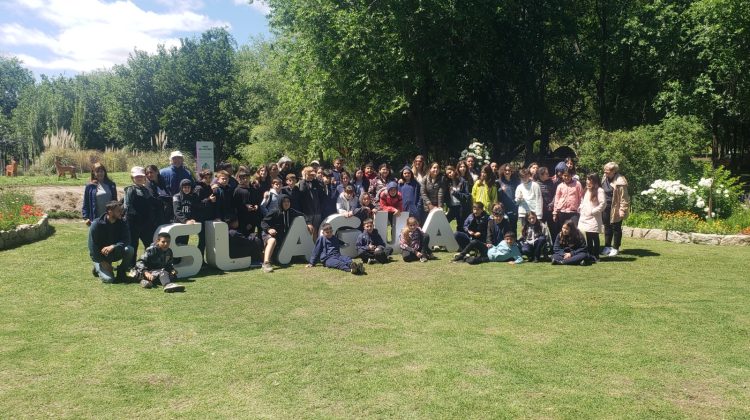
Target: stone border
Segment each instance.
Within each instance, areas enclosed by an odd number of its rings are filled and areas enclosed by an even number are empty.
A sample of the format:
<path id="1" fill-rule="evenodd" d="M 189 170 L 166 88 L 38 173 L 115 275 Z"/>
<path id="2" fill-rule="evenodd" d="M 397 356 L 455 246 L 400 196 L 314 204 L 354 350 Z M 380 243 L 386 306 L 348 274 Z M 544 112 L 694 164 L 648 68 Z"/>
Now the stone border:
<path id="1" fill-rule="evenodd" d="M 53 230 L 49 224 L 48 215 L 44 214 L 40 220 L 33 225 L 26 224 L 20 225 L 13 230 L 7 231 L 0 231 L 0 250 L 11 248 L 24 244 L 33 242 L 44 239 L 50 235 Z"/>
<path id="2" fill-rule="evenodd" d="M 635 228 L 623 226 L 622 228 L 624 237 L 630 237 L 638 239 L 648 239 L 666 241 L 677 243 L 689 243 L 705 245 L 738 246 L 750 246 L 750 235 L 723 235 L 695 233 L 687 233 L 676 231 L 670 231 L 659 229 Z"/>

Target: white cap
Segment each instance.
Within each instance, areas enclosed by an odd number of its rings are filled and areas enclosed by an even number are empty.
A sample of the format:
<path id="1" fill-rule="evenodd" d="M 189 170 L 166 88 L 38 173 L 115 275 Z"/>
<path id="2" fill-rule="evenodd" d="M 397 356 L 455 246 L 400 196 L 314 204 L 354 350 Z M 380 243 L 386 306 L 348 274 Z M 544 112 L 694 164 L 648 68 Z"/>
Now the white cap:
<path id="1" fill-rule="evenodd" d="M 132 177 L 141 176 L 145 176 L 145 172 L 144 168 L 139 166 L 136 166 L 131 168 L 131 175 Z"/>
<path id="2" fill-rule="evenodd" d="M 290 163 L 293 161 L 287 156 L 283 156 L 279 159 L 278 164 L 286 163 Z"/>
<path id="3" fill-rule="evenodd" d="M 318 160 L 314 160 L 309 164 L 314 165 L 320 165 L 320 162 Z"/>
<path id="4" fill-rule="evenodd" d="M 175 157 L 183 157 L 183 154 L 179 151 L 173 151 L 170 155 L 170 160 Z"/>

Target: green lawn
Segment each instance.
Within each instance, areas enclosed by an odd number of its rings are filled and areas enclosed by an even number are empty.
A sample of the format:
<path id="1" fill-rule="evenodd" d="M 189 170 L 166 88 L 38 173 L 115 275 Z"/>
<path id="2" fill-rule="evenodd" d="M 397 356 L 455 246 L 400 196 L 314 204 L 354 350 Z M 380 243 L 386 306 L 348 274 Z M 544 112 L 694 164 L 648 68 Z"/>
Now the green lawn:
<path id="1" fill-rule="evenodd" d="M 18 187 L 39 186 L 54 185 L 67 186 L 86 185 L 90 179 L 90 173 L 78 173 L 76 179 L 71 178 L 68 174 L 64 179 L 60 179 L 55 175 L 50 175 L 20 176 L 14 177 L 0 176 L 0 187 Z M 119 186 L 124 187 L 132 183 L 129 172 L 117 172 L 108 174 L 110 178 Z"/>
<path id="2" fill-rule="evenodd" d="M 305 269 L 301 264 L 266 275 L 257 270 L 220 274 L 211 272 L 186 283 L 187 293 L 171 295 L 133 285 L 103 285 L 91 276 L 82 224 L 61 224 L 49 240 L 0 252 L 0 408 L 3 418 L 34 417 L 215 417 L 284 418 L 308 417 L 507 418 L 750 418 L 750 289 L 748 271 L 750 248 L 728 248 L 627 240 L 621 258 L 589 267 L 560 267 L 543 264 L 467 266 L 449 263 L 444 252 L 440 261 L 371 267 L 364 278 L 322 268 Z"/>

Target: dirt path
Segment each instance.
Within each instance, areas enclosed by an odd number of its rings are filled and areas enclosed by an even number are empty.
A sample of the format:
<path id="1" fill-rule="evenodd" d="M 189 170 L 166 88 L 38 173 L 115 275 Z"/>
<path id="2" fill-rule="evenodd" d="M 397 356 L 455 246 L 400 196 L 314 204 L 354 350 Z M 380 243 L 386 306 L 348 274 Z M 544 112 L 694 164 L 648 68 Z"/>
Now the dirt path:
<path id="1" fill-rule="evenodd" d="M 22 188 L 33 191 L 34 203 L 46 211 L 50 210 L 63 211 L 75 211 L 80 213 L 83 203 L 83 195 L 84 187 L 80 186 L 30 186 Z M 124 192 L 122 189 L 118 188 L 118 199 L 122 199 Z"/>

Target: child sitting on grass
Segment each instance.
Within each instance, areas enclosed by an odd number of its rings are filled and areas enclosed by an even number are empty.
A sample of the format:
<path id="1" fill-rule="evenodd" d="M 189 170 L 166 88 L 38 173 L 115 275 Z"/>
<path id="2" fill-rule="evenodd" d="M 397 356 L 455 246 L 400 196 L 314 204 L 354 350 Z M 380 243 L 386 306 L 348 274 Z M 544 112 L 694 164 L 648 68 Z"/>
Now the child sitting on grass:
<path id="1" fill-rule="evenodd" d="M 429 235 L 425 233 L 420 229 L 418 221 L 415 217 L 409 217 L 407 221 L 407 226 L 402 230 L 399 244 L 402 252 L 403 262 L 409 262 L 418 261 L 426 262 L 430 259 L 434 258 L 429 247 Z"/>
<path id="2" fill-rule="evenodd" d="M 363 223 L 364 230 L 358 237 L 356 244 L 358 255 L 365 263 L 373 264 L 377 262 L 384 264 L 389 261 L 389 256 L 393 253 L 393 249 L 385 244 L 382 238 L 376 229 L 374 229 L 374 224 L 372 219 L 366 219 Z"/>
<path id="3" fill-rule="evenodd" d="M 140 283 L 143 288 L 152 288 L 157 280 L 163 285 L 165 293 L 180 292 L 185 290 L 184 286 L 174 283 L 177 273 L 173 265 L 173 255 L 170 246 L 171 237 L 168 233 L 160 232 L 155 243 L 147 248 L 143 255 L 136 261 L 136 268 L 137 278 L 141 279 Z"/>
<path id="4" fill-rule="evenodd" d="M 312 254 L 309 263 L 306 267 L 310 268 L 315 266 L 317 262 L 321 262 L 325 267 L 339 269 L 346 272 L 350 272 L 355 275 L 360 274 L 365 274 L 364 265 L 354 261 L 348 256 L 341 255 L 340 248 L 342 244 L 340 240 L 333 235 L 332 225 L 328 223 L 324 223 L 321 227 L 322 234 L 318 237 Z"/>
<path id="5" fill-rule="evenodd" d="M 536 212 L 530 211 L 525 216 L 526 222 L 522 229 L 522 237 L 520 240 L 523 255 L 527 256 L 529 262 L 539 262 L 542 257 L 543 250 L 546 243 L 546 237 L 544 233 L 541 221 L 538 218 Z"/>
<path id="6" fill-rule="evenodd" d="M 487 254 L 488 260 L 491 262 L 507 262 L 512 265 L 521 264 L 523 261 L 521 248 L 519 244 L 516 240 L 516 234 L 511 231 L 505 233 L 504 238 L 499 244 L 488 249 Z"/>
<path id="7" fill-rule="evenodd" d="M 577 229 L 576 224 L 573 220 L 567 220 L 562 226 L 559 234 L 555 241 L 553 250 L 552 261 L 552 265 L 589 265 L 588 256 L 589 256 L 586 242 L 582 233 Z"/>

